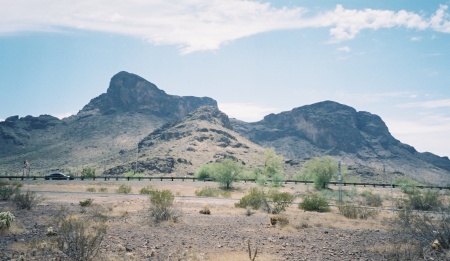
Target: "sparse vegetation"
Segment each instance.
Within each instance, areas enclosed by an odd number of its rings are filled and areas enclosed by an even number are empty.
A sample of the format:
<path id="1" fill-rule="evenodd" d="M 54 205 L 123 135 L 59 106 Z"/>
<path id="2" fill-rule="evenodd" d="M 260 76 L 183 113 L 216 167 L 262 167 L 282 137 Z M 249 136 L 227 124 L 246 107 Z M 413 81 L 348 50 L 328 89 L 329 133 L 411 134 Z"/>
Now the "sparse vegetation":
<path id="1" fill-rule="evenodd" d="M 230 198 L 231 196 L 231 192 L 229 191 L 225 191 L 221 189 L 207 186 L 195 191 L 195 195 L 201 197 L 219 197 Z"/>
<path id="2" fill-rule="evenodd" d="M 85 190 L 88 192 L 96 192 L 96 188 L 92 187 L 90 187 Z"/>
<path id="3" fill-rule="evenodd" d="M 330 211 L 330 208 L 326 199 L 319 194 L 317 193 L 308 193 L 303 199 L 301 203 L 298 204 L 299 208 L 307 211 L 326 212 Z"/>
<path id="4" fill-rule="evenodd" d="M 440 208 L 443 204 L 443 203 L 439 196 L 439 191 L 434 191 L 430 189 L 425 190 L 421 190 L 414 188 L 410 188 L 403 191 L 407 194 L 407 198 L 399 201 L 397 205 L 403 208 L 410 208 L 414 210 L 420 210 L 425 211 L 436 210 Z"/>
<path id="5" fill-rule="evenodd" d="M 44 200 L 42 196 L 38 196 L 35 192 L 28 191 L 24 193 L 18 193 L 20 192 L 15 193 L 14 198 L 13 196 L 13 201 L 16 205 L 17 208 L 22 209 L 30 210 L 35 207 Z"/>
<path id="6" fill-rule="evenodd" d="M 131 186 L 123 184 L 121 185 L 120 185 L 116 192 L 122 194 L 127 194 L 131 193 L 132 189 Z"/>
<path id="7" fill-rule="evenodd" d="M 346 217 L 346 218 L 353 219 L 364 219 L 373 218 L 377 216 L 378 212 L 377 210 L 365 207 L 350 203 L 346 203 L 342 204 L 339 204 L 338 207 L 339 213 Z"/>
<path id="8" fill-rule="evenodd" d="M 99 187 L 99 192 L 105 193 L 109 191 L 108 190 L 106 187 L 101 187 L 100 189 Z"/>
<path id="9" fill-rule="evenodd" d="M 364 199 L 364 201 L 365 205 L 373 207 L 379 207 L 382 205 L 383 201 L 382 197 L 380 195 L 372 193 L 373 192 L 368 191 L 364 191 L 361 195 Z"/>
<path id="10" fill-rule="evenodd" d="M 14 194 L 19 192 L 19 190 L 17 186 L 11 185 L 2 185 L 4 186 L 0 186 L 0 200 L 9 200 Z"/>
<path id="11" fill-rule="evenodd" d="M 282 186 L 282 185 L 285 180 L 283 168 L 283 157 L 276 154 L 275 150 L 272 148 L 267 148 L 265 152 L 263 160 L 263 166 L 260 168 L 254 168 L 252 171 L 254 176 L 256 176 L 257 182 L 259 185 L 264 186 L 269 184 L 274 187 L 278 187 Z"/>

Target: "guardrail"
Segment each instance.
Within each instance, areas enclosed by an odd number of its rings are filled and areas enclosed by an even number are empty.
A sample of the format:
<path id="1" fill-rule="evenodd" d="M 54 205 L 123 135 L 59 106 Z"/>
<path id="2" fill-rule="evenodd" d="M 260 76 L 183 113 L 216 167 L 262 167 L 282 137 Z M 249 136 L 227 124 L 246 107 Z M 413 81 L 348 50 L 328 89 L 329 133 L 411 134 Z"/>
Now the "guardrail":
<path id="1" fill-rule="evenodd" d="M 194 177 L 152 177 L 148 176 L 142 177 L 136 177 L 114 176 L 97 176 L 95 177 L 73 177 L 74 180 L 105 180 L 103 181 L 112 180 L 128 180 L 126 181 L 135 180 L 139 180 L 137 181 L 146 180 L 175 181 L 179 180 L 183 181 L 204 182 L 213 182 L 216 180 L 209 178 L 205 179 L 201 179 Z M 391 188 L 391 184 L 383 183 L 372 183 L 350 182 L 344 182 L 340 183 L 336 181 L 332 181 L 327 184 L 332 185 L 353 186 L 374 187 Z M 19 180 L 32 180 L 45 179 L 44 176 L 0 176 L 0 179 Z M 425 189 L 429 189 L 450 190 L 450 186 L 432 186 L 418 185 L 414 188 Z M 286 180 L 282 183 L 289 184 L 310 184 L 315 183 L 312 181 L 290 180 Z M 243 183 L 252 182 L 256 182 L 256 179 L 235 179 L 234 182 L 245 182 Z M 392 184 L 392 188 L 397 188 L 402 185 L 396 184 Z M 271 180 L 267 180 L 267 182 L 271 182 Z"/>

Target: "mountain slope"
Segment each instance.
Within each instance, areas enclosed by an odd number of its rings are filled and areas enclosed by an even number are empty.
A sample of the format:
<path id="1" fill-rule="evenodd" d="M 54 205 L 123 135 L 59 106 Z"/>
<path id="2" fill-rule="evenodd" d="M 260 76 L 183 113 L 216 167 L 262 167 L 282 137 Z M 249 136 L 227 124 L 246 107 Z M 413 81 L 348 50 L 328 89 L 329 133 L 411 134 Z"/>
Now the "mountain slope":
<path id="1" fill-rule="evenodd" d="M 49 169 L 71 169 L 89 165 L 101 169 L 105 169 L 120 162 L 121 151 L 135 147 L 141 139 L 157 128 L 168 122 L 180 119 L 199 107 L 206 105 L 217 107 L 217 101 L 207 97 L 202 98 L 189 96 L 185 97 L 167 94 L 148 81 L 136 75 L 125 72 L 120 72 L 112 77 L 108 91 L 93 99 L 81 110 L 75 115 L 62 120 L 46 115 L 35 117 L 29 116 L 21 118 L 17 116 L 10 117 L 4 122 L 0 122 L 0 160 L 1 158 L 0 173 L 21 173 L 22 164 L 25 159 L 30 160 L 33 173 L 38 174 Z"/>
<path id="2" fill-rule="evenodd" d="M 231 125 L 227 115 L 226 115 L 213 106 L 204 106 L 189 114 L 183 119 L 179 121 L 166 124 L 153 132 L 144 138 L 139 143 L 139 151 L 136 155 L 136 149 L 123 154 L 130 160 L 126 163 L 105 171 L 105 174 L 120 174 L 130 171 L 148 174 L 159 174 L 192 175 L 201 165 L 227 158 L 232 158 L 241 162 L 248 167 L 251 166 L 258 166 L 258 161 L 264 154 L 265 149 L 243 138 L 231 129 Z M 137 165 L 132 161 L 137 160 Z"/>

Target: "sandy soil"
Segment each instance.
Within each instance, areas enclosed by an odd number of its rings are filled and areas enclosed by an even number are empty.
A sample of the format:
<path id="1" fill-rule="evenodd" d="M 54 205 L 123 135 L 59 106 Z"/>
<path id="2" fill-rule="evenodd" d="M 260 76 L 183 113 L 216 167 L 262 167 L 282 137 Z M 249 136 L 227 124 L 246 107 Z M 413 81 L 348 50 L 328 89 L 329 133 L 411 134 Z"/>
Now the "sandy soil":
<path id="1" fill-rule="evenodd" d="M 71 215 L 95 221 L 100 214 L 105 217 L 108 230 L 96 260 L 249 260 L 248 249 L 248 241 L 253 251 L 257 249 L 257 260 L 384 260 L 383 256 L 377 251 L 385 245 L 389 238 L 386 221 L 392 214 L 388 211 L 382 211 L 375 219 L 361 220 L 350 220 L 338 214 L 336 209 L 329 213 L 304 212 L 294 204 L 283 214 L 290 222 L 284 227 L 269 225 L 271 215 L 258 211 L 247 217 L 245 209 L 234 208 L 234 203 L 257 184 L 238 183 L 230 198 L 207 198 L 195 196 L 195 191 L 206 186 L 217 186 L 211 182 L 154 181 L 30 181 L 24 181 L 23 191 L 30 190 L 44 196 L 45 200 L 33 210 L 16 210 L 10 202 L 0 201 L 0 211 L 11 211 L 17 217 L 10 230 L 0 235 L 0 260 L 17 260 L 22 252 L 30 260 L 68 260 L 56 248 L 51 238 L 45 235 L 48 227 L 55 225 L 55 218 L 64 206 Z M 150 185 L 158 189 L 170 189 L 176 196 L 176 207 L 182 215 L 179 221 L 154 224 L 150 218 L 148 209 L 150 205 L 148 195 L 138 195 L 140 188 Z M 282 189 L 298 195 L 305 194 L 309 187 L 298 185 L 287 185 Z M 133 187 L 131 194 L 117 194 L 116 190 L 120 184 L 126 184 Z M 93 199 L 94 206 L 82 208 L 78 202 L 89 198 Z M 203 215 L 198 212 L 205 207 L 209 207 L 212 215 Z M 379 189 L 378 193 L 389 194 L 388 190 Z M 89 188 L 97 192 L 86 192 Z"/>

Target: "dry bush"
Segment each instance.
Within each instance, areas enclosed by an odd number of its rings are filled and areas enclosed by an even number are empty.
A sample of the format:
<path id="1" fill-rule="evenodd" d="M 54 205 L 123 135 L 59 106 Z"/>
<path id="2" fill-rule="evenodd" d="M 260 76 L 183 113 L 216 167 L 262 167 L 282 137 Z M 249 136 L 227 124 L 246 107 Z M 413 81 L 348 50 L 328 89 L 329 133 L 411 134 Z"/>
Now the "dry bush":
<path id="1" fill-rule="evenodd" d="M 181 214 L 179 211 L 174 208 L 174 197 L 173 193 L 169 190 L 164 190 L 160 191 L 156 189 L 152 194 L 150 198 L 150 202 L 151 204 L 150 209 L 150 213 L 156 223 L 163 221 L 173 220 L 173 222 L 177 222 Z"/>
<path id="2" fill-rule="evenodd" d="M 119 193 L 123 194 L 127 194 L 131 193 L 132 189 L 131 186 L 123 184 L 121 185 L 120 185 L 116 192 Z"/>
<path id="3" fill-rule="evenodd" d="M 88 192 L 96 192 L 96 188 L 92 187 L 90 187 L 85 190 Z"/>
<path id="4" fill-rule="evenodd" d="M 11 185 L 3 185 L 1 186 L 0 187 L 0 200 L 9 200 L 14 194 L 19 192 L 19 190 L 17 186 Z"/>
<path id="5" fill-rule="evenodd" d="M 200 214 L 210 215 L 211 213 L 211 212 L 208 206 L 206 206 L 208 205 L 204 206 L 202 210 L 199 211 Z"/>
<path id="6" fill-rule="evenodd" d="M 82 207 L 87 207 L 92 205 L 93 201 L 93 199 L 89 198 L 85 200 L 79 202 L 79 205 Z"/>
<path id="7" fill-rule="evenodd" d="M 106 227 L 103 223 L 92 225 L 88 223 L 88 221 L 75 219 L 77 218 L 70 217 L 62 221 L 61 225 L 58 230 L 58 235 L 56 239 L 58 249 L 66 255 L 72 260 L 79 261 L 85 261 L 94 260 L 99 251 L 101 242 L 102 242 L 106 233 Z"/>
<path id="8" fill-rule="evenodd" d="M 18 193 L 20 192 L 15 193 L 14 198 L 13 196 L 13 201 L 16 205 L 17 208 L 22 209 L 30 210 L 35 207 L 44 200 L 42 196 L 38 196 L 35 192 L 28 191 L 24 193 Z"/>
<path id="9" fill-rule="evenodd" d="M 354 219 L 363 219 L 374 218 L 377 216 L 378 212 L 377 210 L 349 203 L 343 203 L 345 204 L 340 204 L 337 206 L 340 214 L 341 214 L 347 218 Z"/>

